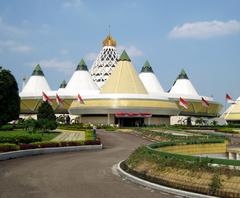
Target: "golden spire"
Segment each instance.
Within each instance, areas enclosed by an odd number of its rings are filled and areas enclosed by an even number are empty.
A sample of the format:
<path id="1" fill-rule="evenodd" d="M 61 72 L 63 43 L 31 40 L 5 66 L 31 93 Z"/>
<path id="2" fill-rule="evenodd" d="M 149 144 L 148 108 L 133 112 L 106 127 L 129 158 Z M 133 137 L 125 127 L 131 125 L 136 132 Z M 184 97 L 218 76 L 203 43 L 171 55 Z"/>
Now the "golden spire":
<path id="1" fill-rule="evenodd" d="M 103 46 L 112 46 L 116 47 L 116 41 L 112 38 L 110 34 L 103 40 Z"/>

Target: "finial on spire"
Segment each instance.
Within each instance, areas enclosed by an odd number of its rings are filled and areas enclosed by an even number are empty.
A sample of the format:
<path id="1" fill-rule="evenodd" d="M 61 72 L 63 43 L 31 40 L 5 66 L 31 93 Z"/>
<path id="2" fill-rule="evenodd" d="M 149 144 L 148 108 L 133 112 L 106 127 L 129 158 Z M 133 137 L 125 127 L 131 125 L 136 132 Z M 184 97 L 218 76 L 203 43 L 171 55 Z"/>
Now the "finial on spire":
<path id="1" fill-rule="evenodd" d="M 109 23 L 108 28 L 108 35 L 111 35 L 111 25 Z"/>
<path id="2" fill-rule="evenodd" d="M 112 37 L 110 33 L 110 26 L 109 29 L 109 33 L 107 37 L 103 40 L 103 46 L 112 46 L 116 47 L 117 42 L 116 44 L 116 42 Z"/>

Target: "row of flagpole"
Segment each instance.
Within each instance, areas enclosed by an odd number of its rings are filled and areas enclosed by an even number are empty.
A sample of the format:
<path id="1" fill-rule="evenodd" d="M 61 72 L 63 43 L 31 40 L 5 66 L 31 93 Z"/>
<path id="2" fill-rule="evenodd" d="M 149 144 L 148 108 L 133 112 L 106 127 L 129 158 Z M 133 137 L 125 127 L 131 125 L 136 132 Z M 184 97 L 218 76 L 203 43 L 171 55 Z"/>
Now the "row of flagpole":
<path id="1" fill-rule="evenodd" d="M 185 98 L 184 100 L 181 96 L 179 99 L 179 105 L 186 109 L 188 109 L 189 105 L 189 103 Z M 225 99 L 225 110 L 226 108 L 226 102 L 232 104 L 236 104 L 236 100 L 235 102 L 232 97 L 228 94 L 226 94 Z M 202 106 L 206 107 L 207 108 L 209 107 L 209 103 L 206 99 L 205 100 L 202 96 L 201 101 Z"/>
<path id="2" fill-rule="evenodd" d="M 185 99 L 181 97 L 179 99 L 179 105 L 186 109 L 188 109 L 189 105 L 189 102 Z M 235 102 L 232 97 L 228 94 L 226 94 L 225 99 L 225 110 L 226 108 L 226 102 L 232 104 L 236 104 L 236 100 Z M 42 92 L 42 100 L 48 102 L 50 104 L 52 104 L 52 99 L 44 92 Z M 64 100 L 56 93 L 56 97 L 55 99 L 58 106 L 61 106 L 63 104 Z M 208 108 L 209 106 L 210 105 L 208 101 L 202 97 L 201 100 L 201 102 L 202 106 Z M 76 98 L 80 104 L 85 104 L 85 103 L 81 96 L 80 95 L 79 93 Z"/>
<path id="3" fill-rule="evenodd" d="M 179 105 L 186 109 L 188 109 L 189 105 L 189 103 L 185 98 L 184 100 L 181 96 L 179 99 Z M 201 102 L 202 106 L 203 106 L 207 108 L 208 108 L 210 104 L 209 103 L 207 100 L 202 97 L 201 100 Z"/>
<path id="4" fill-rule="evenodd" d="M 42 100 L 49 103 L 50 104 L 52 104 L 52 99 L 44 92 L 42 92 Z M 63 105 L 64 101 L 56 92 L 56 97 L 55 99 L 58 106 L 59 106 Z M 76 100 L 81 104 L 85 104 L 85 103 L 81 96 L 80 95 L 79 93 L 76 97 Z"/>

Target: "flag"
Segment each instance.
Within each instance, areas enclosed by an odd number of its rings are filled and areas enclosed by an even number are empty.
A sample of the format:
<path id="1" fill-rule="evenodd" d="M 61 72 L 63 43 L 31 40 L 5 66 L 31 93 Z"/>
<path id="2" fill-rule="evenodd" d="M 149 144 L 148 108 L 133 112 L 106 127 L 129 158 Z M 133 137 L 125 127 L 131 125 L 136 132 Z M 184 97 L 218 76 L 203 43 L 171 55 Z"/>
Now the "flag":
<path id="1" fill-rule="evenodd" d="M 80 104 L 85 104 L 81 96 L 79 95 L 81 94 L 78 94 L 77 99 Z"/>
<path id="2" fill-rule="evenodd" d="M 235 104 L 235 102 L 229 94 L 226 94 L 226 99 L 227 103 Z"/>
<path id="3" fill-rule="evenodd" d="M 47 96 L 43 91 L 42 93 L 42 100 L 49 103 L 50 104 L 52 104 L 51 98 Z"/>
<path id="4" fill-rule="evenodd" d="M 56 94 L 56 102 L 59 106 L 62 105 L 63 100 L 61 99 L 57 93 Z"/>
<path id="5" fill-rule="evenodd" d="M 186 109 L 188 109 L 188 102 L 182 98 L 180 96 L 179 101 L 179 105 L 185 108 Z"/>
<path id="6" fill-rule="evenodd" d="M 207 107 L 209 107 L 209 102 L 202 97 L 202 101 L 200 102 L 202 102 L 202 106 Z"/>

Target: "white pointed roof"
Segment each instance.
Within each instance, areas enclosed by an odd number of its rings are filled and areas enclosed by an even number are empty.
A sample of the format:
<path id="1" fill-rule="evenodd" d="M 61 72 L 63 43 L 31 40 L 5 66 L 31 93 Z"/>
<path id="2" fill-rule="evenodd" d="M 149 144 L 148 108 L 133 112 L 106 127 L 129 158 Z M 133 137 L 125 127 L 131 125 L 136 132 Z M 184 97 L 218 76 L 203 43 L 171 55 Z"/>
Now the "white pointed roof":
<path id="1" fill-rule="evenodd" d="M 82 59 L 78 65 L 75 72 L 74 73 L 65 88 L 65 93 L 70 94 L 75 94 L 75 95 L 79 93 L 79 94 L 86 93 L 94 93 L 99 92 L 99 90 L 96 84 L 92 79 L 90 74 L 85 63 L 83 59 Z"/>
<path id="2" fill-rule="evenodd" d="M 178 76 L 176 80 L 169 93 L 172 94 L 182 95 L 199 96 L 199 95 L 189 79 L 185 71 L 183 69 L 180 74 Z"/>
<path id="3" fill-rule="evenodd" d="M 92 78 L 100 88 L 102 87 L 111 74 L 117 63 L 117 60 L 119 56 L 116 49 L 116 41 L 110 36 L 112 35 L 108 35 L 104 40 L 103 43 L 103 47 L 92 66 L 91 70 L 90 71 Z"/>
<path id="4" fill-rule="evenodd" d="M 22 91 L 20 94 L 20 96 L 33 96 L 31 97 L 37 96 L 41 96 L 43 91 L 45 92 L 50 91 L 51 91 L 51 89 L 47 81 L 41 68 L 39 64 L 37 64 L 30 78 L 27 82 Z"/>
<path id="5" fill-rule="evenodd" d="M 139 73 L 139 77 L 143 83 L 148 93 L 154 93 L 152 94 L 159 93 L 164 93 L 164 91 L 159 81 L 155 75 L 153 71 L 151 66 L 148 61 L 146 61 L 143 66 L 140 75 Z"/>

